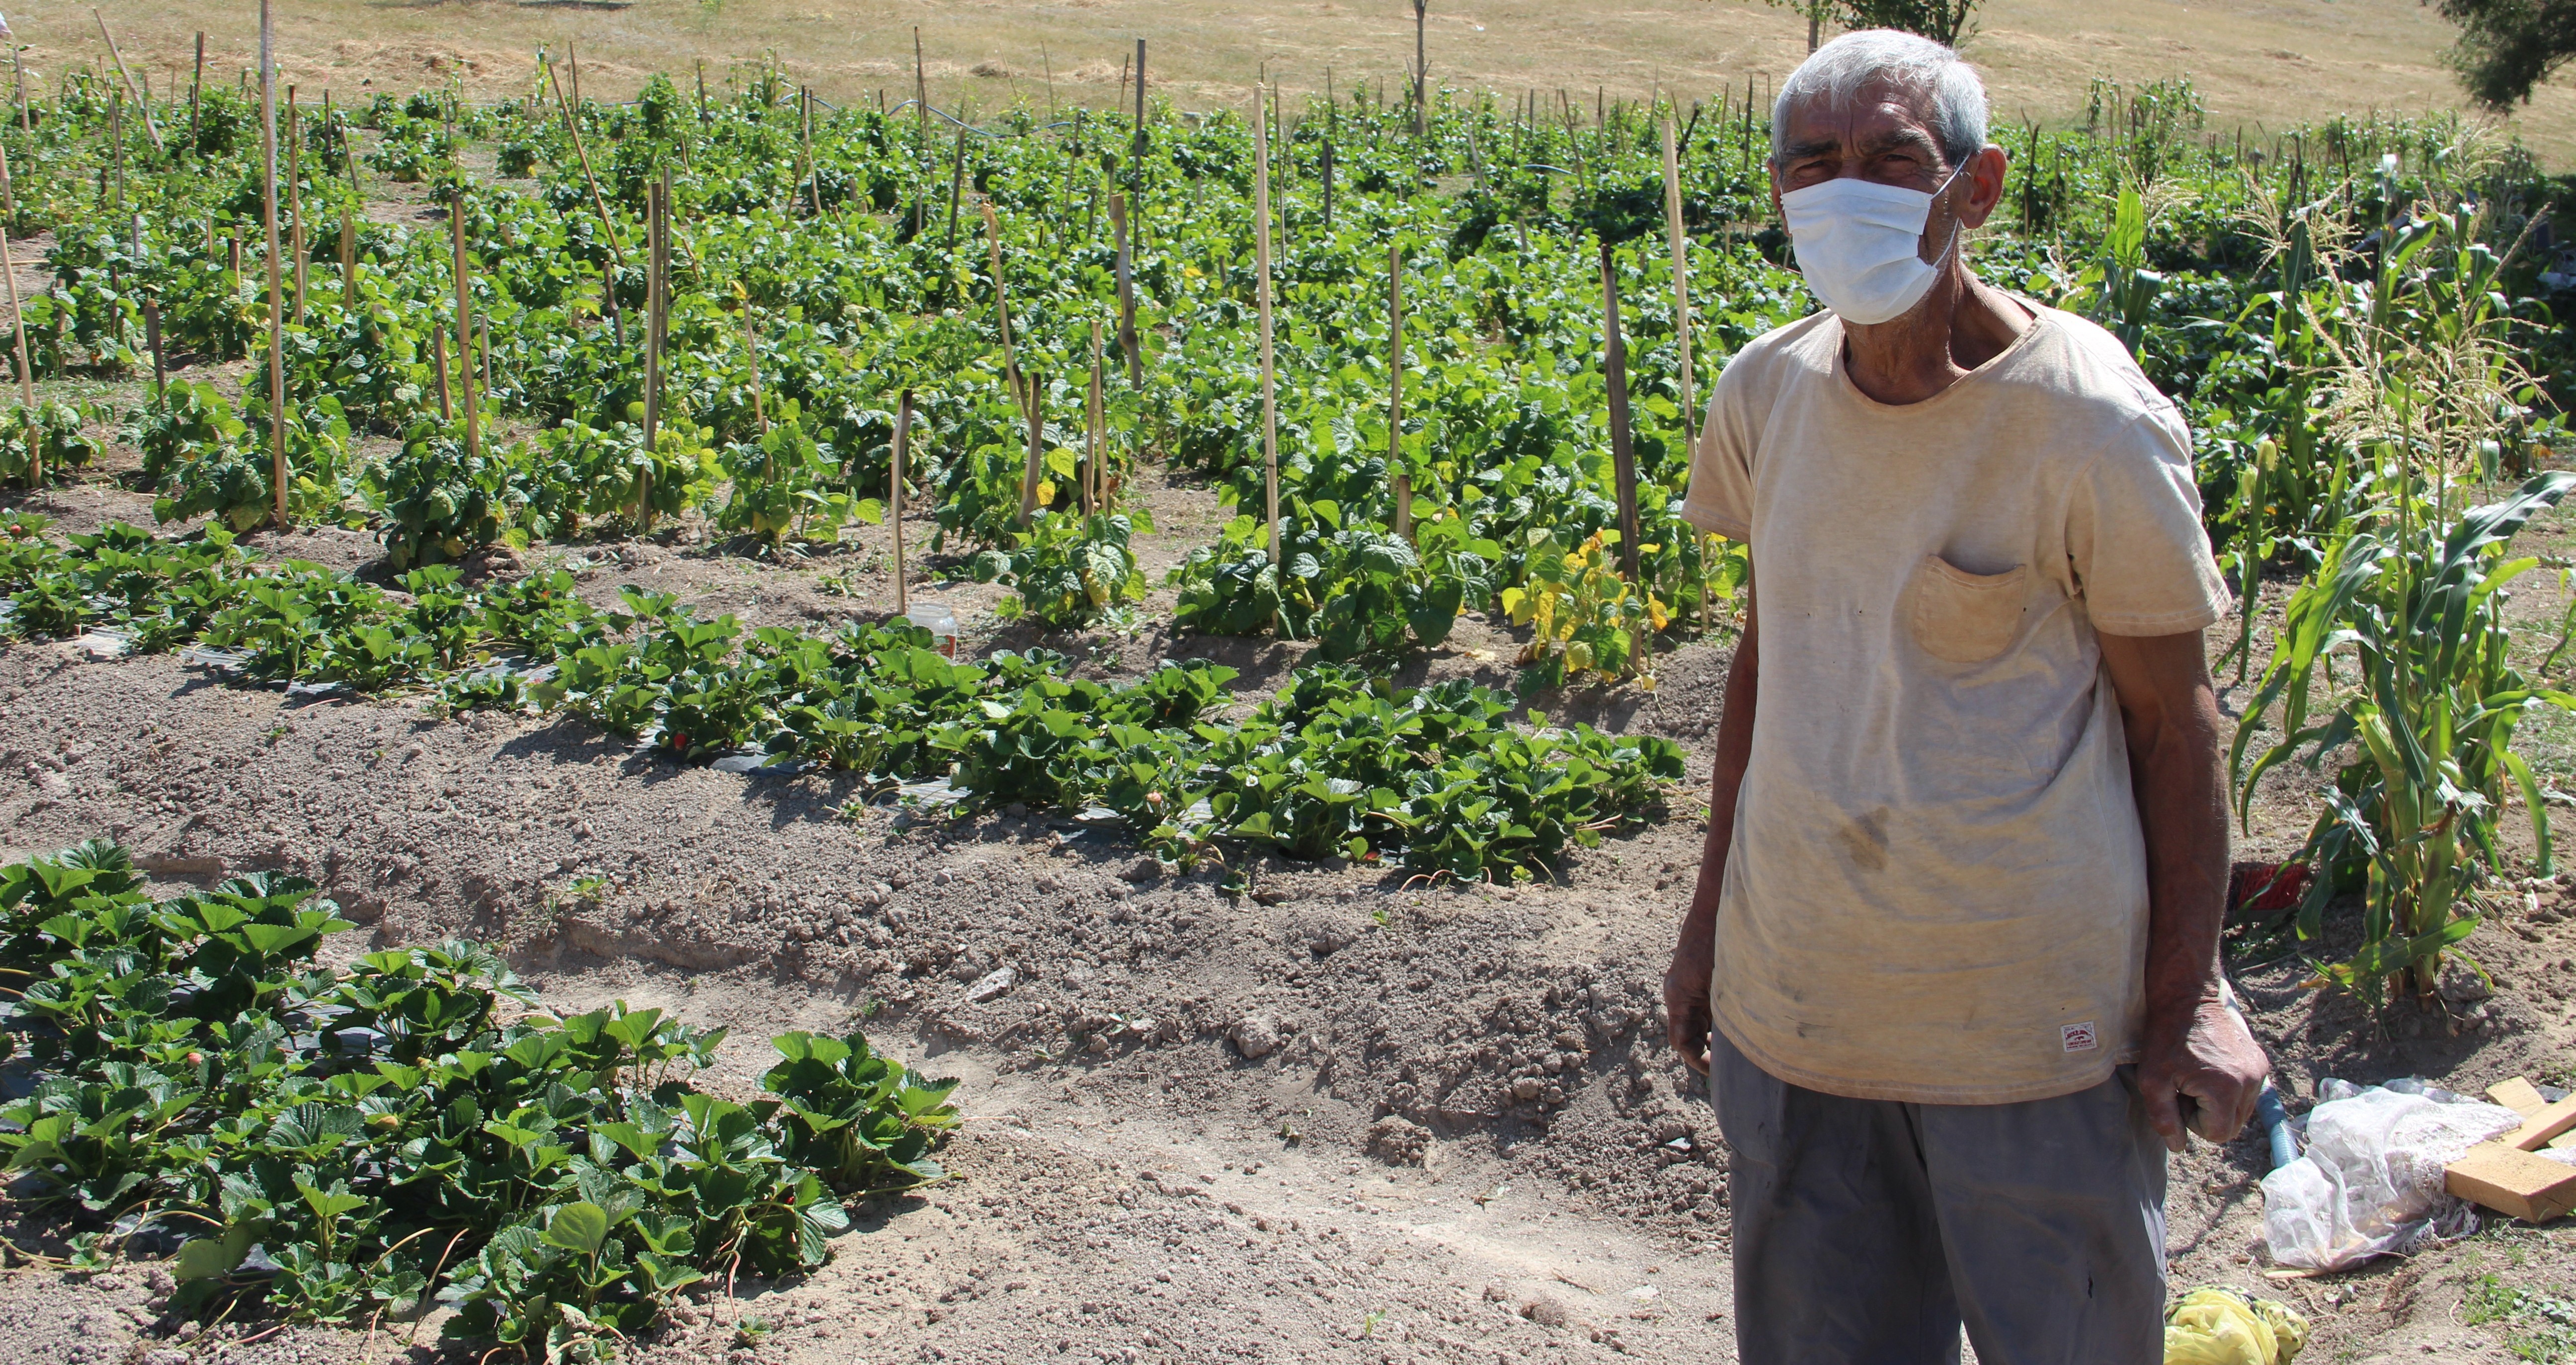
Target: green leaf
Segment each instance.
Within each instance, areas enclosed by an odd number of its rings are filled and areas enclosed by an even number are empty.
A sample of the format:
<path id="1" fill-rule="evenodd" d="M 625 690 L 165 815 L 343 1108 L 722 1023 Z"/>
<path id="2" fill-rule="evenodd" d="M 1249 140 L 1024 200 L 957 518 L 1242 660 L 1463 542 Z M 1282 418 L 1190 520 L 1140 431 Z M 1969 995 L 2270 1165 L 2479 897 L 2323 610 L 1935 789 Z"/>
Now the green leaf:
<path id="1" fill-rule="evenodd" d="M 584 1201 L 566 1205 L 556 1210 L 540 1236 L 546 1243 L 587 1257 L 596 1255 L 609 1232 L 610 1221 L 606 1212 L 597 1204 Z"/>

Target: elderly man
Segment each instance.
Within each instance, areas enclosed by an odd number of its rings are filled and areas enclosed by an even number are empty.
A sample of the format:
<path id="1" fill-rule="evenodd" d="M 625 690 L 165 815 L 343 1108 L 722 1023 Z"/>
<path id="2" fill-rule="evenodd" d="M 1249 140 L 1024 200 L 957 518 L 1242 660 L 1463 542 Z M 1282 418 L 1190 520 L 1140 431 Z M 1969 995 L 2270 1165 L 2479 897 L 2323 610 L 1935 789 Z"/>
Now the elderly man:
<path id="1" fill-rule="evenodd" d="M 2200 526 L 2186 428 L 2115 338 L 2090 323 L 1982 283 L 1960 249 L 2005 193 L 2006 155 L 1986 142 L 1987 102 L 1977 74 L 1949 48 L 1908 34 L 1860 31 L 1823 46 L 1781 86 L 1773 118 L 1773 195 L 1821 312 L 1757 339 L 1733 358 L 1716 387 L 1682 512 L 1696 526 L 1749 544 L 1754 583 L 1721 717 L 1705 857 L 1666 983 L 1671 1044 L 1709 1078 L 1730 1161 L 1740 1358 L 1749 1365 L 1956 1361 L 1962 1326 L 1984 1365 L 2142 1365 L 2162 1358 L 2164 1149 L 2232 1137 L 2249 1117 L 2267 1062 L 2224 1000 L 2216 952 L 2229 862 L 2216 707 L 2199 632 L 2222 615 L 2223 589 Z"/>

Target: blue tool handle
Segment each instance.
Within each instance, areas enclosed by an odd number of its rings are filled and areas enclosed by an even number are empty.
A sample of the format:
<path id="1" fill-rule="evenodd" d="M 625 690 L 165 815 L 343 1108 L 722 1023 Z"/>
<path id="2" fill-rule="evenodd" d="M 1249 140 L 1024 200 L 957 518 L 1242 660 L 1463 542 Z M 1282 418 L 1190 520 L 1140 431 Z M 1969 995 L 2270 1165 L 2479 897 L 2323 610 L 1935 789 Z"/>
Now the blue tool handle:
<path id="1" fill-rule="evenodd" d="M 2284 1103 L 2277 1089 L 2267 1080 L 2258 1098 L 2256 1112 L 2269 1144 L 2271 1168 L 2276 1170 L 2298 1159 L 2299 1153 L 2297 1138 L 2291 1127 Z"/>

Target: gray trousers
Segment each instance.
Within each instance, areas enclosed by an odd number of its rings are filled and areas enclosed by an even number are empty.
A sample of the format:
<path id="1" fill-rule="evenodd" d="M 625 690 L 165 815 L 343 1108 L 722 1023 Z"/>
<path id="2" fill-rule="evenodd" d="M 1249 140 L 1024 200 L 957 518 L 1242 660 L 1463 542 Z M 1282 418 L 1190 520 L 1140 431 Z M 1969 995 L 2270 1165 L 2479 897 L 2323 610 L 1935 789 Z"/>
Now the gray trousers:
<path id="1" fill-rule="evenodd" d="M 1962 1325 L 1981 1365 L 2158 1365 L 2163 1356 L 2165 1147 L 2147 1122 L 2128 1066 L 2100 1086 L 2054 1099 L 1995 1105 L 1938 1105 L 1847 1099 L 1792 1086 L 1760 1070 L 1720 1033 L 1711 1037 L 1711 1084 L 1721 1129 L 1728 1144 L 1738 1350 L 1741 1365 L 1956 1365 Z"/>

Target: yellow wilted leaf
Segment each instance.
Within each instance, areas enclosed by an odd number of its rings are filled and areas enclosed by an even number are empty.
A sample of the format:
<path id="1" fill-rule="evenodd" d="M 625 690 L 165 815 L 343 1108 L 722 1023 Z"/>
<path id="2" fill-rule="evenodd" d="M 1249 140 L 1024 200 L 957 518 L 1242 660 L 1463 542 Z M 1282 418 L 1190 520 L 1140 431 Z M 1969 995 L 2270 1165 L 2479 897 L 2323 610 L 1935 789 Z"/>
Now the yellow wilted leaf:
<path id="1" fill-rule="evenodd" d="M 1051 480 L 1043 480 L 1037 485 L 1036 498 L 1037 503 L 1042 506 L 1051 506 L 1054 500 L 1055 492 L 1055 483 Z"/>

